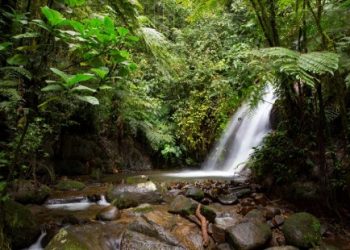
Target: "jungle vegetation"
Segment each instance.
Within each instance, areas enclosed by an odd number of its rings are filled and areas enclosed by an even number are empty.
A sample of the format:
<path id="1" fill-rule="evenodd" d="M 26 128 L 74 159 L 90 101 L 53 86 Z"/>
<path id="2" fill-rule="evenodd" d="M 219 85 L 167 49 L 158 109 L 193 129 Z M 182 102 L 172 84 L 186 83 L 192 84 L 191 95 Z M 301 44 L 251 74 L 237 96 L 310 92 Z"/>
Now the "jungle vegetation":
<path id="1" fill-rule="evenodd" d="M 242 102 L 249 101 L 252 107 L 259 101 L 266 84 L 273 84 L 279 99 L 274 106 L 272 119 L 274 130 L 265 140 L 264 145 L 257 149 L 250 163 L 257 181 L 270 180 L 269 185 L 293 185 L 298 181 L 313 182 L 318 188 L 318 192 L 324 195 L 326 208 L 340 204 L 350 196 L 349 122 L 350 106 L 350 0 L 163 0 L 159 1 L 115 0 L 0 0 L 0 200 L 6 201 L 6 184 L 17 178 L 29 178 L 46 182 L 55 181 L 56 176 L 62 174 L 56 160 L 65 157 L 60 154 L 66 135 L 88 136 L 106 146 L 117 145 L 128 148 L 128 152 L 146 155 L 154 167 L 199 167 L 215 140 L 220 136 L 231 116 Z M 105 162 L 100 163 L 95 159 L 81 159 L 81 164 L 88 167 L 89 172 L 108 171 Z M 118 151 L 119 156 L 112 164 L 119 169 L 127 169 L 132 164 L 124 151 Z"/>

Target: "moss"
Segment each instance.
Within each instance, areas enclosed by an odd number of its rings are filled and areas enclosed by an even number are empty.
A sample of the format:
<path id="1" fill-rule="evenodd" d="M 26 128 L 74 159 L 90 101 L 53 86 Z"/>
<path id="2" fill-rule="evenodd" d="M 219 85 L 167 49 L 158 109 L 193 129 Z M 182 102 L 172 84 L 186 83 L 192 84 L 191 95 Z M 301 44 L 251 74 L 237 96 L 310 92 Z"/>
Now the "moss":
<path id="1" fill-rule="evenodd" d="M 321 239 L 321 235 L 320 230 L 321 226 L 319 220 L 311 214 L 304 212 L 298 213 L 292 215 L 286 220 L 284 225 L 282 228 L 287 243 L 298 247 L 305 248 L 311 247 L 319 244 Z"/>
<path id="2" fill-rule="evenodd" d="M 24 206 L 20 204 L 10 200 L 4 204 L 5 224 L 5 231 L 11 242 L 12 247 L 16 249 L 21 249 L 28 246 L 30 243 L 35 241 L 40 234 L 40 228 L 38 224 L 34 221 L 33 216 L 30 210 Z"/>
<path id="3" fill-rule="evenodd" d="M 83 183 L 78 181 L 70 180 L 61 180 L 56 186 L 56 188 L 63 191 L 74 190 L 81 190 L 85 188 L 87 186 Z"/>
<path id="4" fill-rule="evenodd" d="M 155 209 L 151 206 L 138 206 L 140 207 L 136 207 L 134 210 L 134 212 L 141 213 L 147 213 L 152 211 Z"/>
<path id="5" fill-rule="evenodd" d="M 87 245 L 86 244 L 81 242 L 77 239 L 70 233 L 66 230 L 65 229 L 61 229 L 57 235 L 53 238 L 45 249 L 46 250 L 85 250 L 89 249 Z"/>

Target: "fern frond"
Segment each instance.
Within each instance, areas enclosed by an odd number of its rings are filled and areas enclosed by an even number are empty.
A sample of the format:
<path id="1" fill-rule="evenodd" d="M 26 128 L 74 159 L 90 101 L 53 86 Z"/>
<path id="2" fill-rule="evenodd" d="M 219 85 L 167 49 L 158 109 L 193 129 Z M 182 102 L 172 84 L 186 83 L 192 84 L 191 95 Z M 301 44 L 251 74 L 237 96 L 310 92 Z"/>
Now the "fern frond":
<path id="1" fill-rule="evenodd" d="M 339 61 L 339 55 L 329 52 L 310 52 L 312 53 L 303 54 L 299 57 L 298 62 L 299 67 L 306 71 L 319 75 L 321 75 L 327 73 L 334 74 L 332 73 L 338 69 Z"/>

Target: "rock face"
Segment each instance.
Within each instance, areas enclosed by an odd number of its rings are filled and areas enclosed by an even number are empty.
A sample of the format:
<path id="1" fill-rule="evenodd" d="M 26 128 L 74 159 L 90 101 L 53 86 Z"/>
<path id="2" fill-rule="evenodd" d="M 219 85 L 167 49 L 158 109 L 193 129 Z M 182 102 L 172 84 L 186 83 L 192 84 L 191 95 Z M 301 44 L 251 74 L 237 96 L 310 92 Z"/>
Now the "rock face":
<path id="1" fill-rule="evenodd" d="M 248 221 L 249 222 L 244 222 L 236 225 L 227 229 L 228 239 L 230 243 L 234 249 L 243 250 L 248 250 L 261 249 L 265 246 L 272 235 L 272 233 L 268 225 L 264 223 L 260 223 Z"/>
<path id="2" fill-rule="evenodd" d="M 160 204 L 163 200 L 161 194 L 157 190 L 156 185 L 152 182 L 145 182 L 147 183 L 142 183 L 130 185 L 119 185 L 111 188 L 107 193 L 107 199 L 120 209 L 128 208 L 131 207 L 135 207 L 141 204 L 145 203 L 154 204 Z"/>
<path id="3" fill-rule="evenodd" d="M 121 245 L 123 250 L 142 249 L 163 250 L 184 250 L 186 249 L 178 246 L 176 246 L 170 245 L 164 242 L 159 241 L 156 239 L 140 233 L 130 231 L 126 231 L 122 240 Z"/>
<path id="4" fill-rule="evenodd" d="M 16 201 L 22 204 L 43 204 L 49 195 L 51 191 L 49 187 L 45 185 L 39 184 L 34 183 L 33 181 L 25 180 L 18 180 L 13 183 L 11 187 L 10 194 L 15 200 Z"/>
<path id="5" fill-rule="evenodd" d="M 120 214 L 118 208 L 114 206 L 109 206 L 104 208 L 97 214 L 96 218 L 99 220 L 106 221 L 110 221 L 118 219 L 120 216 Z"/>
<path id="6" fill-rule="evenodd" d="M 56 186 L 56 188 L 62 191 L 80 190 L 84 189 L 87 186 L 83 183 L 78 181 L 72 180 L 60 180 Z"/>
<path id="7" fill-rule="evenodd" d="M 282 228 L 282 230 L 285 236 L 287 244 L 288 244 L 302 248 L 307 248 L 313 245 L 317 245 L 320 241 L 321 237 L 320 228 L 321 228 L 319 220 L 311 214 L 304 212 L 300 213 L 296 213 L 287 218 Z"/>
<path id="8" fill-rule="evenodd" d="M 188 216 L 194 214 L 196 210 L 199 203 L 182 195 L 179 195 L 171 202 L 169 210 L 170 213 L 181 214 L 179 215 Z M 205 206 L 201 206 L 201 214 L 207 218 L 209 222 L 214 222 L 216 217 L 216 212 L 209 207 Z"/>
<path id="9" fill-rule="evenodd" d="M 5 227 L 5 231 L 10 239 L 13 249 L 21 249 L 27 247 L 39 237 L 41 231 L 39 225 L 33 220 L 34 218 L 32 214 L 29 209 L 22 205 L 13 201 L 6 201 L 4 205 Z"/>

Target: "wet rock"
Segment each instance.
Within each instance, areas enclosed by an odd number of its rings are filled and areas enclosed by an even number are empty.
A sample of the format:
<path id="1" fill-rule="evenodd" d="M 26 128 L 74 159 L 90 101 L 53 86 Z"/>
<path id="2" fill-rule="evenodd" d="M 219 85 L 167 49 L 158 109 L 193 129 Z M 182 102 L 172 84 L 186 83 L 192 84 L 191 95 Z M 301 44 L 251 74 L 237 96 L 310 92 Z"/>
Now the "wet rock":
<path id="1" fill-rule="evenodd" d="M 231 193 L 229 194 L 223 194 L 218 196 L 218 198 L 219 202 L 225 205 L 230 205 L 235 204 L 238 200 L 237 196 L 235 194 Z"/>
<path id="2" fill-rule="evenodd" d="M 36 222 L 30 210 L 24 206 L 14 201 L 8 200 L 3 204 L 4 211 L 2 211 L 4 216 L 4 221 L 5 231 L 7 235 L 11 242 L 13 249 L 21 249 L 27 247 L 32 243 L 36 241 L 39 236 L 41 232 L 40 227 Z"/>
<path id="3" fill-rule="evenodd" d="M 78 226 L 71 226 L 67 228 L 61 229 L 53 238 L 45 248 L 45 250 L 95 250 L 116 249 L 120 249 L 123 234 L 125 230 L 125 226 L 121 224 L 113 223 L 114 222 L 102 224 L 98 223 L 94 224 L 89 224 Z"/>
<path id="4" fill-rule="evenodd" d="M 177 246 L 181 246 L 181 243 L 172 235 L 170 233 L 167 229 L 162 226 L 158 224 L 156 224 L 151 220 L 146 217 L 137 217 L 136 220 L 129 224 L 128 229 L 131 231 L 140 233 L 156 239 L 170 245 Z"/>
<path id="5" fill-rule="evenodd" d="M 234 249 L 245 250 L 261 249 L 264 245 L 265 246 L 271 237 L 272 233 L 268 225 L 264 223 L 260 223 L 248 221 L 249 222 L 244 222 L 236 225 L 227 229 L 228 237 L 229 242 Z"/>
<path id="6" fill-rule="evenodd" d="M 162 242 L 156 239 L 157 238 L 150 237 L 146 235 L 131 231 L 126 231 L 124 234 L 121 244 L 121 248 L 119 248 L 123 250 L 144 249 L 161 250 L 165 249 L 170 250 L 185 250 L 185 248 L 168 244 L 164 242 Z"/>
<path id="7" fill-rule="evenodd" d="M 171 245 L 177 245 L 182 247 L 186 249 L 203 249 L 202 243 L 203 245 L 202 235 L 200 229 L 196 224 L 192 223 L 188 220 L 178 215 L 168 213 L 166 210 L 160 209 L 142 215 L 142 218 L 149 224 L 158 232 L 156 238 Z"/>
<path id="8" fill-rule="evenodd" d="M 274 247 L 267 248 L 264 250 L 299 250 L 299 249 L 293 246 L 278 246 Z"/>
<path id="9" fill-rule="evenodd" d="M 118 208 L 112 205 L 107 207 L 106 207 L 101 210 L 97 215 L 96 218 L 99 220 L 106 221 L 110 221 L 118 219 L 120 216 L 120 214 Z"/>
<path id="10" fill-rule="evenodd" d="M 211 230 L 213 239 L 218 243 L 222 243 L 226 241 L 226 229 L 235 225 L 239 223 L 241 219 L 241 218 L 238 214 L 234 216 L 219 217 L 215 218 L 215 224 L 211 224 Z"/>
<path id="11" fill-rule="evenodd" d="M 266 206 L 265 209 L 265 215 L 267 219 L 272 219 L 274 216 L 279 215 L 281 214 L 281 210 L 278 208 L 271 206 Z"/>
<path id="12" fill-rule="evenodd" d="M 245 215 L 245 219 L 252 221 L 258 222 L 261 223 L 267 222 L 266 221 L 264 214 L 261 210 L 255 209 L 254 209 L 250 211 Z"/>
<path id="13" fill-rule="evenodd" d="M 131 207 L 135 207 L 139 205 L 144 203 L 155 204 L 159 204 L 163 201 L 162 197 L 160 193 L 156 191 L 157 189 L 153 182 L 148 182 L 144 183 L 140 183 L 131 185 L 119 185 L 111 188 L 107 193 L 107 200 L 112 201 L 113 205 L 114 205 L 120 209 L 128 208 Z"/>
<path id="14" fill-rule="evenodd" d="M 199 201 L 204 198 L 204 192 L 199 188 L 192 186 L 188 188 L 185 194 L 185 196 L 192 198 L 198 201 Z"/>
<path id="15" fill-rule="evenodd" d="M 78 181 L 72 180 L 60 180 L 56 186 L 55 187 L 59 190 L 64 191 L 81 190 L 85 188 L 87 186 L 83 183 Z"/>
<path id="16" fill-rule="evenodd" d="M 239 198 L 246 196 L 250 194 L 251 194 L 251 189 L 247 188 L 241 188 L 243 189 L 233 190 L 231 191 Z"/>
<path id="17" fill-rule="evenodd" d="M 169 212 L 172 213 L 179 214 L 184 216 L 188 216 L 192 214 L 195 214 L 196 209 L 199 203 L 182 195 L 179 195 L 172 201 L 169 207 Z M 202 215 L 206 217 L 210 222 L 214 222 L 216 216 L 216 212 L 214 210 L 207 206 L 203 206 L 202 205 L 201 210 Z"/>
<path id="18" fill-rule="evenodd" d="M 281 226 L 284 222 L 284 217 L 280 215 L 276 215 L 272 220 L 272 223 L 274 227 L 276 227 Z"/>
<path id="19" fill-rule="evenodd" d="M 302 213 L 296 213 L 287 218 L 282 228 L 282 230 L 285 236 L 287 244 L 303 248 L 307 248 L 313 245 L 317 245 L 320 241 L 321 237 L 320 228 L 320 223 L 318 219 L 312 215 L 303 211 Z"/>
<path id="20" fill-rule="evenodd" d="M 39 205 L 43 204 L 49 195 L 51 191 L 51 190 L 48 186 L 31 181 L 27 180 L 18 180 L 14 182 L 13 182 L 10 189 L 9 193 L 14 199 L 16 201 L 22 204 L 39 204 Z"/>

